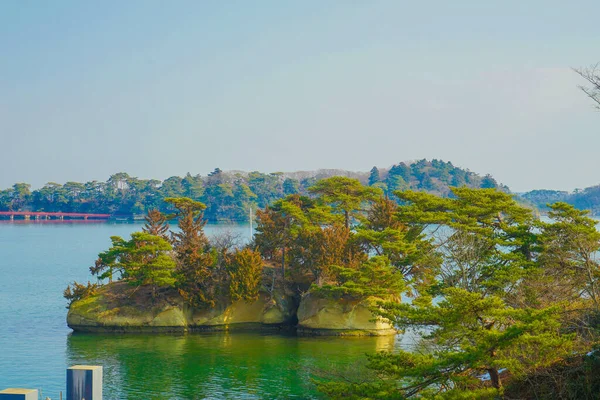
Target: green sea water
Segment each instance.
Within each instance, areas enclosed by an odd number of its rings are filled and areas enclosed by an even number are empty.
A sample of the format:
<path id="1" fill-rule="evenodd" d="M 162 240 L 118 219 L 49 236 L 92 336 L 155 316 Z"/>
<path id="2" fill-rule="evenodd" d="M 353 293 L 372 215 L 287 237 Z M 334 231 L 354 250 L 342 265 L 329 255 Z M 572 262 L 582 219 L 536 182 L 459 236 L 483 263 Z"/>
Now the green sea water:
<path id="1" fill-rule="evenodd" d="M 65 371 L 68 366 L 79 364 L 103 365 L 104 371 L 104 398 L 109 400 L 130 399 L 302 399 L 319 398 L 311 379 L 317 376 L 339 371 L 360 376 L 364 371 L 365 354 L 380 350 L 392 350 L 401 344 L 400 337 L 352 338 L 297 337 L 293 334 L 225 333 L 178 335 L 115 335 L 75 334 L 66 326 L 66 303 L 61 293 L 71 280 L 86 281 L 90 278 L 88 268 L 94 261 L 98 253 L 109 246 L 111 235 L 126 236 L 142 226 L 134 224 L 87 223 L 18 223 L 0 222 L 0 388 L 17 387 L 40 389 L 44 398 L 58 399 L 60 391 L 65 391 Z M 248 239 L 249 227 L 238 226 L 207 226 L 206 231 L 209 236 L 224 230 L 231 230 Z"/>
<path id="2" fill-rule="evenodd" d="M 106 383 L 105 392 L 106 398 L 149 399 L 211 399 L 234 398 L 255 399 L 318 398 L 311 378 L 328 372 L 361 370 L 365 353 L 377 350 L 392 350 L 395 341 L 393 337 L 367 338 L 305 338 L 288 335 L 230 333 L 175 336 L 110 336 L 70 335 L 67 340 L 67 360 L 73 364 L 82 363 L 103 364 Z"/>

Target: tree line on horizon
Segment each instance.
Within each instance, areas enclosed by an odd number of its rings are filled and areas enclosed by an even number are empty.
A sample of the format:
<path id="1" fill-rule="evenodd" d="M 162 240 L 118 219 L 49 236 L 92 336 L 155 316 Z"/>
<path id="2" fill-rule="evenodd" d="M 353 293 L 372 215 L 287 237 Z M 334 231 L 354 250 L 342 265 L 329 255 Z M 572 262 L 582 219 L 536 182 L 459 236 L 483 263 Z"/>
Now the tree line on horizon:
<path id="1" fill-rule="evenodd" d="M 154 179 L 139 179 L 123 172 L 112 175 L 106 182 L 93 181 L 84 183 L 70 182 L 63 184 L 51 182 L 34 191 L 28 183 L 16 183 L 10 188 L 0 191 L 0 211 L 36 211 L 59 212 L 104 213 L 126 217 L 141 216 L 153 209 L 166 212 L 168 208 L 163 199 L 174 197 L 186 197 L 207 205 L 204 215 L 209 222 L 227 221 L 232 222 L 244 222 L 248 220 L 249 209 L 263 208 L 291 194 L 307 194 L 310 187 L 320 180 L 332 176 L 341 175 L 359 179 L 362 183 L 379 188 L 392 199 L 396 190 L 420 190 L 446 197 L 450 195 L 450 187 L 495 188 L 508 189 L 498 184 L 490 175 L 480 176 L 468 170 L 456 167 L 452 163 L 434 159 L 430 161 L 424 159 L 411 163 L 402 162 L 387 169 L 374 168 L 369 172 L 355 173 L 337 170 L 323 170 L 307 173 L 296 173 L 226 172 L 217 168 L 206 176 L 187 174 L 183 177 L 174 176 L 162 181 Z"/>
<path id="2" fill-rule="evenodd" d="M 592 215 L 600 215 L 600 184 L 582 189 L 576 189 L 572 192 L 553 190 L 534 190 L 521 194 L 520 197 L 534 206 L 543 211 L 549 211 L 549 205 L 558 202 L 564 202 L 570 204 L 579 209 L 584 210 L 589 210 Z"/>

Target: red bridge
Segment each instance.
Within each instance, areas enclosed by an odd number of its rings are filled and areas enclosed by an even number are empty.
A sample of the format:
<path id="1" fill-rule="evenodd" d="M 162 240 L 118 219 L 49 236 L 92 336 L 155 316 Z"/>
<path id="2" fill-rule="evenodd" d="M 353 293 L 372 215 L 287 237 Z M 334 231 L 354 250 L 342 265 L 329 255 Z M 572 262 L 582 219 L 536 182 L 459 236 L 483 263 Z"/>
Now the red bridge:
<path id="1" fill-rule="evenodd" d="M 69 219 L 108 219 L 112 216 L 109 214 L 100 214 L 78 213 L 49 212 L 42 212 L 20 211 L 0 211 L 0 217 L 5 216 L 10 217 L 8 218 L 13 219 L 17 216 L 22 216 L 25 220 L 36 219 L 36 220 L 43 219 L 58 219 L 62 220 L 66 218 Z"/>

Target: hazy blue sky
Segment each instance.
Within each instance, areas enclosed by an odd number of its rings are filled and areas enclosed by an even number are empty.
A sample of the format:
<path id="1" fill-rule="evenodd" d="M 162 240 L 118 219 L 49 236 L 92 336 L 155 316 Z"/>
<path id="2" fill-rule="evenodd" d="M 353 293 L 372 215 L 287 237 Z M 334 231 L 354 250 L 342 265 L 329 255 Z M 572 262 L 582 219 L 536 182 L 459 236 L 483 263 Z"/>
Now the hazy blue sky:
<path id="1" fill-rule="evenodd" d="M 600 61 L 599 1 L 322 1 L 78 1 L 5 0 L 0 2 L 0 137 L 2 142 L 0 189 L 22 180 L 39 187 L 48 181 L 103 180 L 119 170 L 143 178 L 211 172 L 213 168 L 270 171 L 327 168 L 367 170 L 374 166 L 387 167 L 402 160 L 440 158 L 479 173 L 490 173 L 516 191 L 538 188 L 572 189 L 600 183 L 600 114 L 576 87 L 580 80 L 569 68 L 589 65 Z"/>

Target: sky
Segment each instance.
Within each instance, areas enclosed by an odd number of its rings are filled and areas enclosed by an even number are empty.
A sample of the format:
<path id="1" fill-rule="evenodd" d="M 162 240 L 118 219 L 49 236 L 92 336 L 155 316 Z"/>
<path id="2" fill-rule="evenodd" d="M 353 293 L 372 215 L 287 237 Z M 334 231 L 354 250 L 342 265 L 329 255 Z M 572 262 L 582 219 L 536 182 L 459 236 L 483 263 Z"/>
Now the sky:
<path id="1" fill-rule="evenodd" d="M 384 169 L 401 161 L 439 158 L 483 175 L 489 173 L 516 192 L 542 188 L 568 190 L 600 184 L 600 113 L 576 86 L 585 83 L 571 70 L 600 62 L 599 1 L 400 1 L 271 0 L 213 2 L 192 0 L 62 1 L 4 0 L 0 2 L 0 189 L 24 181 L 36 188 L 47 182 L 103 180 L 120 170 L 137 177 L 164 179 L 173 175 L 206 174 L 214 169 L 270 172 L 335 168 L 366 171 L 375 165 Z"/>

